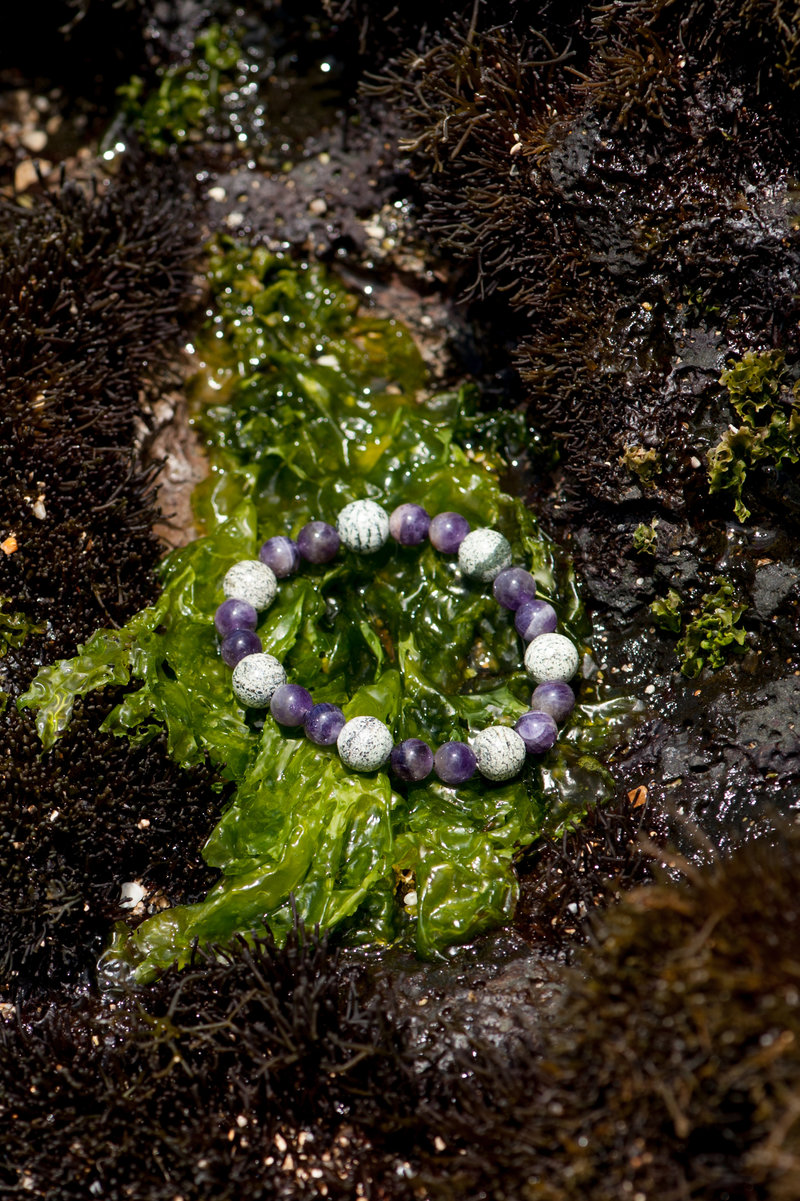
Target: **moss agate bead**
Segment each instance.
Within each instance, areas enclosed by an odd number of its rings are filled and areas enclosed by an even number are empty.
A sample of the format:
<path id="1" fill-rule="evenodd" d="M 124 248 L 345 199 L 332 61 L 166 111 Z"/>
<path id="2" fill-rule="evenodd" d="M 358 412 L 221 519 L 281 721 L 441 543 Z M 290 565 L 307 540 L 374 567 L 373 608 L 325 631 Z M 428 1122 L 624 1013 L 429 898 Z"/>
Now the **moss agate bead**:
<path id="1" fill-rule="evenodd" d="M 234 668 L 232 678 L 233 691 L 237 698 L 243 705 L 251 707 L 265 707 L 269 704 L 276 689 L 286 683 L 286 674 L 280 662 L 272 655 L 263 652 L 249 655 L 239 661 Z"/>
<path id="2" fill-rule="evenodd" d="M 512 552 L 510 544 L 504 536 L 493 529 L 482 528 L 473 531 L 464 538 L 459 547 L 458 554 L 459 567 L 463 575 L 484 582 L 491 582 L 503 571 L 511 566 Z"/>
<path id="3" fill-rule="evenodd" d="M 476 757 L 478 770 L 488 779 L 494 781 L 503 781 L 513 778 L 521 769 L 525 761 L 527 749 L 525 743 L 518 733 L 509 727 L 501 726 L 490 726 L 477 734 L 473 740 L 473 748 Z"/>
<path id="4" fill-rule="evenodd" d="M 222 587 L 226 598 L 245 601 L 258 611 L 266 609 L 272 602 L 277 592 L 277 580 L 272 570 L 259 560 L 242 560 L 230 567 L 223 580 Z"/>
<path id="5" fill-rule="evenodd" d="M 349 550 L 364 554 L 373 554 L 384 546 L 389 537 L 389 516 L 381 506 L 371 500 L 359 500 L 346 505 L 338 515 L 336 526 L 341 541 Z"/>
<path id="6" fill-rule="evenodd" d="M 369 716 L 361 716 L 352 719 L 345 724 L 337 738 L 337 749 L 343 764 L 352 770 L 366 772 L 377 770 L 384 765 L 389 758 L 393 745 L 392 736 L 387 726 L 379 719 Z"/>
<path id="7" fill-rule="evenodd" d="M 528 676 L 538 683 L 546 681 L 568 681 L 574 676 L 578 668 L 579 658 L 577 649 L 569 639 L 559 633 L 545 633 L 533 639 L 525 650 L 524 663 Z"/>

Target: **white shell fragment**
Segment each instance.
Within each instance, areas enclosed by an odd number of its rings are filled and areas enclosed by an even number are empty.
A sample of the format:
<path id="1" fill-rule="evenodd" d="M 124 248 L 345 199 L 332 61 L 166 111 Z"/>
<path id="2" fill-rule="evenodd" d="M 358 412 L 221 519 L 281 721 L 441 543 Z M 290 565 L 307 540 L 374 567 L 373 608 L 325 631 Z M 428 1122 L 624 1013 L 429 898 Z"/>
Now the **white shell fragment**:
<path id="1" fill-rule="evenodd" d="M 579 661 L 578 651 L 569 639 L 559 633 L 546 633 L 538 636 L 529 643 L 524 656 L 524 664 L 529 677 L 539 683 L 547 681 L 569 681 L 576 673 Z"/>
<path id="2" fill-rule="evenodd" d="M 525 761 L 527 751 L 525 743 L 517 732 L 507 726 L 490 726 L 479 732 L 472 741 L 472 748 L 475 754 L 479 771 L 489 780 L 500 781 L 513 778 L 521 769 Z"/>
<path id="3" fill-rule="evenodd" d="M 458 553 L 459 567 L 463 575 L 485 582 L 493 581 L 498 574 L 510 566 L 512 561 L 512 552 L 510 544 L 502 534 L 490 528 L 480 528 L 468 534 L 461 542 Z"/>
<path id="4" fill-rule="evenodd" d="M 393 746 L 393 741 L 391 733 L 386 725 L 378 719 L 370 716 L 361 716 L 352 719 L 345 724 L 338 737 L 337 744 L 338 752 L 343 763 L 353 770 L 366 772 L 376 770 L 387 762 Z"/>
<path id="5" fill-rule="evenodd" d="M 389 515 L 381 506 L 370 500 L 359 500 L 346 505 L 337 516 L 336 528 L 342 542 L 349 550 L 364 554 L 376 553 L 389 539 Z"/>
<path id="6" fill-rule="evenodd" d="M 283 666 L 275 657 L 267 653 L 262 652 L 246 656 L 239 661 L 233 669 L 232 680 L 233 691 L 238 700 L 244 705 L 252 707 L 267 707 L 275 690 L 286 682 L 287 678 Z"/>
<path id="7" fill-rule="evenodd" d="M 225 575 L 222 586 L 225 598 L 245 601 L 259 611 L 266 609 L 272 602 L 277 592 L 277 579 L 271 568 L 259 560 L 241 560 L 232 566 Z"/>

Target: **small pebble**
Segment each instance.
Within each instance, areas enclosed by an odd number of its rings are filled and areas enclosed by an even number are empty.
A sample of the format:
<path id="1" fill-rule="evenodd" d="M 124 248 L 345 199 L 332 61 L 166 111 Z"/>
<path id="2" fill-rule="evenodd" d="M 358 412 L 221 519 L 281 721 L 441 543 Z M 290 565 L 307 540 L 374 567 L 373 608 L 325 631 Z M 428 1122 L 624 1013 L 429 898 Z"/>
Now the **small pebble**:
<path id="1" fill-rule="evenodd" d="M 505 726 L 490 726 L 479 732 L 475 737 L 472 745 L 476 758 L 478 770 L 489 780 L 500 781 L 511 779 L 520 771 L 525 761 L 526 745 L 519 733 Z"/>
<path id="2" fill-rule="evenodd" d="M 337 738 L 337 748 L 341 759 L 345 766 L 357 771 L 370 772 L 378 769 L 384 765 L 389 758 L 392 749 L 393 741 L 391 733 L 386 725 L 378 719 L 370 716 L 361 716 L 352 719 L 345 724 Z"/>
<path id="3" fill-rule="evenodd" d="M 417 906 L 418 902 L 418 893 L 414 889 L 405 894 L 404 899 L 404 905 L 409 908 Z"/>
<path id="4" fill-rule="evenodd" d="M 245 601 L 259 611 L 266 609 L 272 602 L 277 592 L 277 580 L 271 569 L 259 560 L 242 560 L 232 566 L 223 579 L 222 587 L 226 598 Z"/>
<path id="5" fill-rule="evenodd" d="M 464 538 L 459 547 L 459 567 L 463 575 L 484 582 L 493 581 L 501 572 L 510 567 L 512 559 L 511 546 L 503 535 L 493 529 L 482 528 L 473 531 Z"/>
<path id="6" fill-rule="evenodd" d="M 276 689 L 286 682 L 286 674 L 281 664 L 274 656 L 263 652 L 250 655 L 240 660 L 233 670 L 232 683 L 234 694 L 243 705 L 253 707 L 267 707 Z"/>
<path id="7" fill-rule="evenodd" d="M 389 536 L 389 516 L 381 506 L 370 500 L 358 500 L 347 505 L 342 509 L 337 518 L 336 528 L 343 544 L 351 551 L 364 554 L 373 554 L 384 546 Z"/>
<path id="8" fill-rule="evenodd" d="M 576 674 L 579 661 L 578 651 L 569 639 L 559 633 L 544 633 L 531 641 L 525 652 L 524 663 L 528 675 L 538 683 L 549 681 L 568 681 Z"/>

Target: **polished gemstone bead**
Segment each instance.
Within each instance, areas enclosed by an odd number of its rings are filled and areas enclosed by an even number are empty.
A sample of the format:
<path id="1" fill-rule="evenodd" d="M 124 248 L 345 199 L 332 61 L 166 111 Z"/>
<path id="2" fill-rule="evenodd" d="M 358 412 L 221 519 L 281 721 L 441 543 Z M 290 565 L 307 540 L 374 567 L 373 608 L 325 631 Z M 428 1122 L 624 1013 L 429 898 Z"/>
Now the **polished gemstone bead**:
<path id="1" fill-rule="evenodd" d="M 439 747 L 434 756 L 434 769 L 437 776 L 446 784 L 457 785 L 466 781 L 472 777 L 476 769 L 477 760 L 474 751 L 466 744 L 459 741 L 450 741 Z"/>
<path id="2" fill-rule="evenodd" d="M 405 503 L 394 509 L 389 518 L 389 528 L 391 536 L 402 546 L 416 546 L 422 543 L 428 532 L 431 520 L 426 510 L 417 504 Z"/>
<path id="3" fill-rule="evenodd" d="M 512 559 L 511 547 L 507 539 L 497 531 L 487 528 L 482 528 L 473 531 L 464 538 L 459 547 L 459 568 L 464 576 L 483 582 L 493 581 L 499 573 L 510 567 Z"/>
<path id="4" fill-rule="evenodd" d="M 226 598 L 243 600 L 259 611 L 266 609 L 271 603 L 277 593 L 277 580 L 271 569 L 259 560 L 241 560 L 232 566 L 224 577 L 222 587 Z"/>
<path id="5" fill-rule="evenodd" d="M 276 721 L 283 725 L 292 727 L 304 725 L 305 719 L 313 707 L 313 700 L 309 691 L 299 685 L 283 684 L 275 690 L 270 701 L 270 713 Z"/>
<path id="6" fill-rule="evenodd" d="M 456 554 L 461 544 L 470 531 L 470 526 L 467 520 L 460 514 L 448 511 L 435 515 L 431 521 L 428 532 L 429 540 L 434 549 L 444 554 Z"/>
<path id="7" fill-rule="evenodd" d="M 226 665 L 233 668 L 245 657 L 262 651 L 262 643 L 259 637 L 251 630 L 242 629 L 233 631 L 223 639 L 220 649 L 221 656 Z"/>
<path id="8" fill-rule="evenodd" d="M 326 702 L 321 702 L 314 705 L 306 716 L 304 724 L 306 736 L 314 743 L 321 746 L 330 746 L 336 743 L 339 735 L 346 722 L 345 715 L 339 706 Z"/>
<path id="9" fill-rule="evenodd" d="M 575 696 L 571 687 L 566 682 L 555 680 L 550 680 L 539 684 L 533 692 L 531 699 L 531 709 L 542 711 L 552 716 L 557 723 L 564 721 L 571 713 L 575 703 Z"/>
<path id="10" fill-rule="evenodd" d="M 542 711 L 531 710 L 523 714 L 515 724 L 514 728 L 523 741 L 529 753 L 536 754 L 541 754 L 547 751 L 555 744 L 558 734 L 556 722 L 550 714 Z"/>
<path id="11" fill-rule="evenodd" d="M 214 619 L 215 627 L 220 637 L 224 638 L 238 630 L 255 630 L 258 620 L 257 610 L 248 602 L 236 599 L 230 599 L 225 601 L 217 608 Z"/>
<path id="12" fill-rule="evenodd" d="M 417 782 L 427 777 L 433 768 L 434 756 L 430 747 L 423 740 L 412 738 L 403 741 L 393 748 L 390 757 L 390 767 L 400 779 L 411 782 Z"/>
<path id="13" fill-rule="evenodd" d="M 519 733 L 506 726 L 490 726 L 479 732 L 473 740 L 473 747 L 479 771 L 488 779 L 494 781 L 501 781 L 510 779 L 517 775 L 524 763 L 526 754 L 526 746 Z"/>
<path id="14" fill-rule="evenodd" d="M 573 677 L 577 670 L 579 661 L 578 651 L 572 642 L 563 635 L 555 633 L 545 633 L 533 639 L 525 651 L 524 662 L 528 675 L 538 683 L 546 681 L 567 681 Z"/>
<path id="15" fill-rule="evenodd" d="M 493 584 L 493 595 L 500 605 L 512 611 L 518 610 L 522 604 L 535 598 L 536 586 L 534 578 L 530 573 L 520 568 L 511 567 L 500 572 L 496 577 Z"/>
<path id="16" fill-rule="evenodd" d="M 524 640 L 529 642 L 542 634 L 555 632 L 557 625 L 557 615 L 555 609 L 547 602 L 535 599 L 524 602 L 517 610 L 515 618 L 515 627 L 517 631 Z"/>
<path id="17" fill-rule="evenodd" d="M 300 568 L 301 560 L 297 544 L 293 539 L 279 535 L 270 538 L 262 546 L 259 552 L 259 559 L 269 567 L 278 579 L 285 578 L 295 573 Z"/>
<path id="18" fill-rule="evenodd" d="M 376 770 L 383 766 L 389 758 L 392 748 L 392 736 L 387 726 L 377 718 L 369 716 L 359 716 L 348 721 L 341 730 L 337 740 L 337 749 L 344 765 L 353 770 L 367 772 Z"/>
<path id="19" fill-rule="evenodd" d="M 377 552 L 387 542 L 389 535 L 389 517 L 385 510 L 375 502 L 370 500 L 359 500 L 350 503 L 342 509 L 337 518 L 337 530 L 343 544 L 351 551 L 363 554 L 371 554 Z"/>
<path id="20" fill-rule="evenodd" d="M 232 683 L 233 691 L 242 704 L 253 707 L 267 707 L 275 690 L 281 685 L 286 683 L 286 674 L 280 662 L 273 656 L 267 653 L 255 653 L 242 658 L 233 669 Z"/>
<path id="21" fill-rule="evenodd" d="M 313 564 L 323 564 L 331 561 L 337 554 L 340 544 L 340 537 L 334 527 L 323 521 L 312 521 L 303 526 L 299 532 L 297 539 L 298 551 L 302 558 Z"/>

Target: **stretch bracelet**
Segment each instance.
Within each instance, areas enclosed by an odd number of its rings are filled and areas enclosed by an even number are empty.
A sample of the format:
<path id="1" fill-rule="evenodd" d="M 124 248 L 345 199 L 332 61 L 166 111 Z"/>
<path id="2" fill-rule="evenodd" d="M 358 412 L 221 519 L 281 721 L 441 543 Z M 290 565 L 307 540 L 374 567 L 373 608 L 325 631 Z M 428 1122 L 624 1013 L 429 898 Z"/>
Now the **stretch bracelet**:
<path id="1" fill-rule="evenodd" d="M 282 727 L 303 727 L 307 738 L 318 746 L 336 746 L 342 762 L 350 769 L 367 773 L 388 765 L 398 778 L 408 782 L 422 781 L 432 772 L 447 785 L 461 785 L 478 771 L 492 782 L 512 779 L 522 768 L 528 754 L 539 755 L 552 748 L 557 738 L 557 725 L 569 716 L 576 700 L 568 682 L 578 669 L 578 652 L 571 640 L 556 632 L 557 614 L 550 604 L 536 597 L 535 578 L 526 570 L 512 566 L 512 549 L 505 536 L 490 528 L 471 529 L 466 519 L 456 512 L 444 512 L 432 517 L 418 504 L 403 503 L 390 514 L 371 500 L 358 500 L 343 507 L 334 526 L 317 520 L 303 526 L 295 540 L 281 535 L 268 538 L 256 559 L 239 561 L 230 568 L 221 583 L 226 600 L 218 607 L 214 618 L 223 660 L 233 669 L 232 686 L 235 696 L 244 706 L 267 708 Z M 525 643 L 524 666 L 535 685 L 530 708 L 512 727 L 492 724 L 473 736 L 471 743 L 450 740 L 434 751 L 422 739 L 410 738 L 395 744 L 389 727 L 377 718 L 364 715 L 347 720 L 340 706 L 315 702 L 305 687 L 289 683 L 281 661 L 264 651 L 256 630 L 258 615 L 275 600 L 279 580 L 295 574 L 303 562 L 325 565 L 335 558 L 341 545 L 358 554 L 374 554 L 391 538 L 403 546 L 419 546 L 426 538 L 439 553 L 457 556 L 462 575 L 492 586 L 496 601 L 515 613 L 515 628 Z"/>

